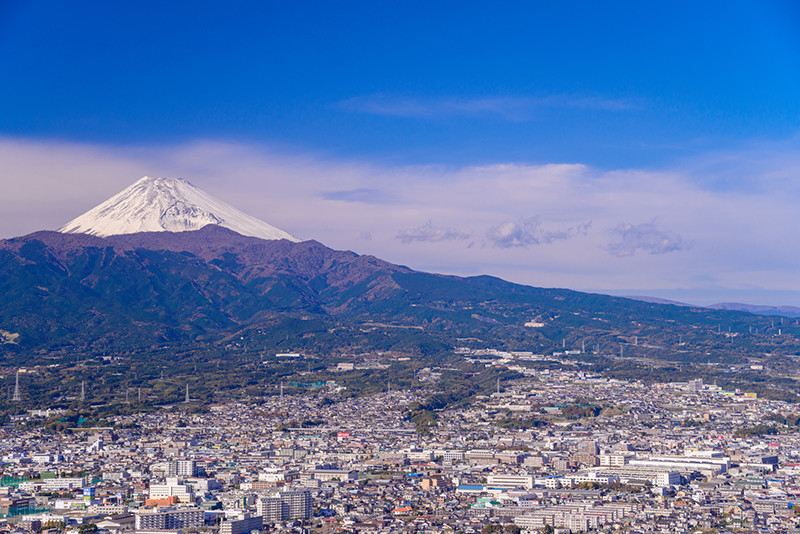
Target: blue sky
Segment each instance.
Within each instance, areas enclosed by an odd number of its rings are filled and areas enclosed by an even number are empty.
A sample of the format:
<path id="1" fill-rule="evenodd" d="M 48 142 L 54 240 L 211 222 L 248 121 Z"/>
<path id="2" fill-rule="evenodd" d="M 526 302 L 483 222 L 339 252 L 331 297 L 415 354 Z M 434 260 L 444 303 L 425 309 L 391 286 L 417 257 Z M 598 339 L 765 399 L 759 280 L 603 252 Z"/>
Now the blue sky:
<path id="1" fill-rule="evenodd" d="M 56 227 L 144 175 L 177 174 L 233 204 L 295 234 L 424 269 L 461 274 L 490 273 L 524 283 L 606 291 L 634 291 L 704 303 L 727 300 L 800 305 L 799 254 L 791 250 L 796 205 L 800 111 L 800 6 L 789 1 L 665 2 L 409 2 L 399 3 L 363 2 L 61 2 L 5 0 L 0 7 L 0 178 L 13 192 L 0 201 L 0 238 Z"/>

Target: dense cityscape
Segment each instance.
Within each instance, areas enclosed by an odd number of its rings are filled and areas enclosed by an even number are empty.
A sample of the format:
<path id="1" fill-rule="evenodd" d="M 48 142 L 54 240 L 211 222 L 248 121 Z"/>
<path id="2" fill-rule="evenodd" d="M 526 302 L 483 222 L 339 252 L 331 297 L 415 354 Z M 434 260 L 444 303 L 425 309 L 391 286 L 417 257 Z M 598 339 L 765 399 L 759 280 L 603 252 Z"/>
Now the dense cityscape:
<path id="1" fill-rule="evenodd" d="M 168 534 L 218 531 L 222 534 L 239 534 L 256 530 L 275 532 L 454 532 L 652 532 L 795 531 L 800 524 L 795 503 L 800 489 L 800 437 L 787 429 L 800 417 L 796 405 L 762 398 L 748 391 L 727 391 L 698 379 L 686 382 L 653 384 L 604 378 L 576 370 L 532 370 L 518 366 L 519 355 L 497 351 L 475 351 L 467 356 L 488 366 L 524 371 L 524 377 L 497 383 L 496 390 L 462 407 L 442 409 L 434 421 L 421 427 L 410 420 L 408 409 L 431 392 L 388 389 L 378 394 L 352 398 L 336 383 L 320 384 L 300 394 L 277 394 L 198 409 L 188 402 L 113 418 L 113 426 L 66 429 L 59 433 L 43 432 L 40 421 L 60 415 L 57 410 L 33 410 L 13 418 L 2 429 L 3 495 L 0 505 L 8 531 Z M 440 369 L 426 368 L 418 372 L 431 384 L 440 379 Z"/>

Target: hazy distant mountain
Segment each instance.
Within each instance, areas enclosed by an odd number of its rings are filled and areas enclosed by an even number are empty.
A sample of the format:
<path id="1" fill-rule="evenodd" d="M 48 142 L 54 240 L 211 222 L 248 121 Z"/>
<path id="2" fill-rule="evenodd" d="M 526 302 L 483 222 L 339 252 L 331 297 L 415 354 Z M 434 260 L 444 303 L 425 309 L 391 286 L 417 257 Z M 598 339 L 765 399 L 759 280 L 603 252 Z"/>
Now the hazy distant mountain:
<path id="1" fill-rule="evenodd" d="M 780 316 L 793 318 L 800 317 L 800 307 L 790 306 L 773 306 L 755 305 L 739 303 L 720 303 L 708 307 L 720 310 L 729 310 L 744 311 L 760 315 Z"/>
<path id="2" fill-rule="evenodd" d="M 179 232 L 197 230 L 209 224 L 221 226 L 243 235 L 271 240 L 280 239 L 300 241 L 295 237 L 265 222 L 244 213 L 212 197 L 185 180 L 177 178 L 158 178 L 144 177 L 116 195 L 64 225 L 57 231 L 65 233 L 82 233 L 99 236 L 105 236 L 146 232 Z"/>
<path id="3" fill-rule="evenodd" d="M 672 300 L 654 297 L 644 296 L 627 296 L 626 294 L 625 298 L 646 302 L 659 304 L 663 304 L 679 306 L 694 306 L 690 304 Z"/>
<path id="4" fill-rule="evenodd" d="M 628 298 L 645 302 L 701 308 L 747 312 L 758 315 L 791 317 L 790 318 L 800 317 L 800 307 L 790 306 L 775 306 L 757 305 L 738 303 L 722 303 L 706 306 L 698 306 L 677 301 L 653 297 L 643 296 L 625 296 Z"/>

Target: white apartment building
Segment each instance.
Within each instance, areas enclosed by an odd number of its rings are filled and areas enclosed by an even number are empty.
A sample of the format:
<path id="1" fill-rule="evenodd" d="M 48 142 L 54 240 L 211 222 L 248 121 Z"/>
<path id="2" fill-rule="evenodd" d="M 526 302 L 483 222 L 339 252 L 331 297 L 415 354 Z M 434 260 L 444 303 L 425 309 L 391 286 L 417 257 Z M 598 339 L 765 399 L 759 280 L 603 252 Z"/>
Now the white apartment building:
<path id="1" fill-rule="evenodd" d="M 276 492 L 268 496 L 259 498 L 256 504 L 257 514 L 263 517 L 265 522 L 274 522 L 292 519 L 307 519 L 311 517 L 312 509 L 312 502 L 311 491 L 304 489 L 282 491 Z"/>
<path id="2" fill-rule="evenodd" d="M 464 451 L 458 450 L 445 450 L 441 449 L 435 451 L 435 456 L 437 457 L 441 456 L 443 461 L 447 463 L 460 462 L 464 462 Z"/>
<path id="3" fill-rule="evenodd" d="M 27 492 L 44 491 L 65 490 L 81 488 L 85 487 L 85 478 L 75 477 L 73 478 L 59 478 L 45 479 L 33 481 L 27 481 L 20 484 L 19 489 Z"/>
<path id="4" fill-rule="evenodd" d="M 194 502 L 194 496 L 192 487 L 181 482 L 179 482 L 177 478 L 169 477 L 165 484 L 152 484 L 149 489 L 149 498 L 153 499 L 171 497 L 173 496 L 178 497 L 178 501 L 182 503 L 189 503 Z"/>
<path id="5" fill-rule="evenodd" d="M 234 520 L 226 520 L 220 523 L 219 534 L 247 534 L 254 530 L 259 531 L 263 528 L 264 519 L 261 515 L 251 516 L 246 514 L 242 519 Z"/>
<path id="6" fill-rule="evenodd" d="M 187 459 L 181 460 L 171 461 L 167 463 L 167 476 L 170 477 L 182 477 L 181 478 L 197 476 L 198 472 L 196 460 Z"/>
<path id="7" fill-rule="evenodd" d="M 608 454 L 602 454 L 599 456 L 600 466 L 623 466 L 628 464 L 631 460 L 635 458 L 635 455 L 630 453 L 612 453 Z"/>
<path id="8" fill-rule="evenodd" d="M 205 514 L 203 510 L 195 509 L 184 509 L 180 510 L 172 509 L 159 512 L 140 512 L 136 514 L 135 525 L 137 531 L 144 530 L 171 530 L 203 527 L 205 524 Z"/>
<path id="9" fill-rule="evenodd" d="M 487 478 L 487 486 L 495 488 L 505 488 L 510 489 L 519 488 L 519 487 L 531 490 L 535 485 L 535 480 L 533 476 L 517 475 L 489 475 Z"/>

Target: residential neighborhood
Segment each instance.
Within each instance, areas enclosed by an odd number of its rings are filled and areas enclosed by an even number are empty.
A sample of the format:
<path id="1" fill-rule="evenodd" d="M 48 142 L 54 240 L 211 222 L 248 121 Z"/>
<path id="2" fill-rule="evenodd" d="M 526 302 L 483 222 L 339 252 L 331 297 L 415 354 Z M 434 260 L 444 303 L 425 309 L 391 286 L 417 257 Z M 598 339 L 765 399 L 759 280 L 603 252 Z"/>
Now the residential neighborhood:
<path id="1" fill-rule="evenodd" d="M 34 412 L 15 418 L 2 429 L 2 507 L 4 530 L 11 532 L 189 533 L 218 531 L 223 534 L 254 532 L 450 532 L 454 533 L 503 532 L 800 532 L 800 436 L 779 423 L 799 414 L 797 406 L 741 392 L 728 392 L 700 380 L 652 385 L 590 376 L 581 371 L 529 370 L 524 377 L 499 384 L 496 391 L 462 408 L 441 410 L 434 424 L 420 430 L 407 416 L 407 406 L 424 398 L 425 391 L 389 391 L 365 397 L 348 397 L 327 386 L 303 394 L 277 395 L 192 410 L 177 405 L 115 418 L 113 427 L 81 428 L 53 435 L 35 426 L 49 412 Z"/>

